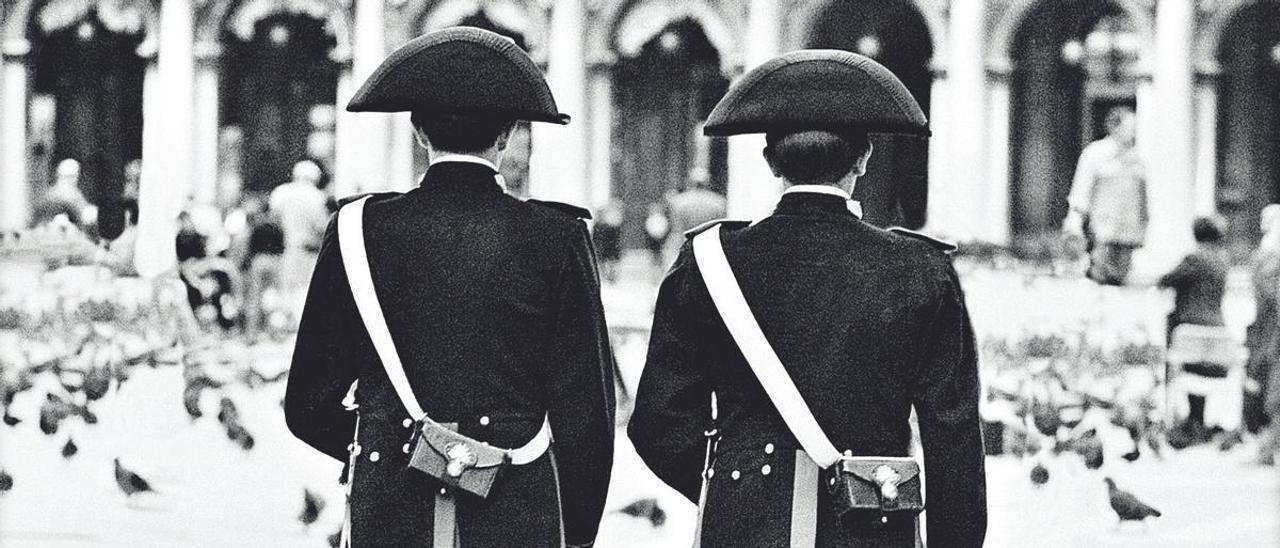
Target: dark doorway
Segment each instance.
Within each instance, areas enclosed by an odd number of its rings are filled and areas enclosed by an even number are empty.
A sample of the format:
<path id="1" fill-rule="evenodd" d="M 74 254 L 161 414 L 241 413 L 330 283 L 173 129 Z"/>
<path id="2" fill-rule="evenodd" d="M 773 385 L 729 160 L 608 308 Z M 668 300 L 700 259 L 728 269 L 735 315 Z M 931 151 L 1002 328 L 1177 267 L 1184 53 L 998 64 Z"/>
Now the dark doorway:
<path id="1" fill-rule="evenodd" d="M 224 35 L 225 53 L 223 59 L 220 97 L 221 125 L 238 127 L 241 135 L 241 178 L 245 192 L 266 192 L 289 180 L 293 164 L 307 157 L 307 141 L 314 129 L 312 111 L 318 105 L 326 105 L 331 109 L 336 100 L 338 68 L 329 56 L 336 42 L 334 37 L 326 32 L 324 21 L 296 14 L 274 14 L 257 21 L 252 38 L 245 42 L 229 32 Z"/>
<path id="2" fill-rule="evenodd" d="M 1259 213 L 1266 204 L 1280 202 L 1280 5 L 1262 2 L 1243 8 L 1234 16 L 1224 32 L 1218 55 L 1222 70 L 1219 91 L 1217 208 L 1228 219 L 1228 240 L 1237 259 L 1247 256 L 1259 240 Z"/>
<path id="3" fill-rule="evenodd" d="M 52 181 L 52 171 L 58 162 L 69 157 L 81 163 L 80 190 L 88 201 L 103 208 L 100 218 L 108 216 L 123 191 L 126 164 L 142 157 L 142 95 L 145 61 L 136 54 L 143 37 L 140 33 L 118 33 L 107 28 L 98 17 L 96 10 L 90 10 L 83 20 L 62 28 L 45 31 L 33 23 L 31 31 L 34 47 L 33 94 L 52 96 L 54 105 L 52 150 L 35 151 L 46 162 L 39 167 L 40 181 Z"/>
<path id="4" fill-rule="evenodd" d="M 933 54 L 933 45 L 926 22 L 909 0 L 869 0 L 857 2 L 834 2 L 818 16 L 808 47 L 840 49 L 869 56 L 882 64 L 902 80 L 927 115 L 930 111 L 931 90 L 933 79 L 929 64 Z M 881 226 L 893 225 L 917 228 L 925 223 L 928 181 L 928 140 L 914 136 L 872 136 L 874 151 L 865 176 L 859 178 L 853 197 L 862 203 L 865 219 L 869 222 Z"/>
<path id="5" fill-rule="evenodd" d="M 670 25 L 643 46 L 636 57 L 619 60 L 613 69 L 613 101 L 615 109 L 612 138 L 612 176 L 614 197 L 621 201 L 624 213 L 622 243 L 626 248 L 643 248 L 646 244 L 643 226 L 651 205 L 663 203 L 668 195 L 683 190 L 692 177 L 706 177 L 712 189 L 723 194 L 727 183 L 726 144 L 724 139 L 709 139 L 701 134 L 701 125 L 727 89 L 728 81 L 721 72 L 719 54 L 695 20 L 687 19 Z"/>
<path id="6" fill-rule="evenodd" d="M 1011 220 L 1013 236 L 1023 238 L 1057 232 L 1068 211 L 1067 201 L 1077 161 L 1084 145 L 1103 136 L 1102 121 L 1107 111 L 1116 106 L 1135 106 L 1137 80 L 1133 70 L 1138 56 L 1138 37 L 1126 15 L 1117 5 L 1101 0 L 1065 0 L 1061 2 L 1042 2 L 1026 15 L 1012 42 L 1014 69 L 1011 85 L 1012 109 L 1011 140 Z"/>

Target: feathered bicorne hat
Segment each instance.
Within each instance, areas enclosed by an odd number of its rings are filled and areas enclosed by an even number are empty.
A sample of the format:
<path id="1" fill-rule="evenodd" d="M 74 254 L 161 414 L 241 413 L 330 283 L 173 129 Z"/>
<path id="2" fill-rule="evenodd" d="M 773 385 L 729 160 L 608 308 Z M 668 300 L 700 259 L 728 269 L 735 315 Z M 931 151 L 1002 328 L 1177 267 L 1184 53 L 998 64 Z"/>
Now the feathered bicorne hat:
<path id="1" fill-rule="evenodd" d="M 884 66 L 865 56 L 841 50 L 814 50 L 794 51 L 775 58 L 746 73 L 728 92 L 712 111 L 704 128 L 704 133 L 711 136 L 793 131 L 820 130 L 877 134 L 905 134 L 927 136 L 931 133 L 924 112 L 902 82 Z"/>
<path id="2" fill-rule="evenodd" d="M 351 112 L 432 112 L 465 114 L 505 119 L 567 124 L 570 115 L 560 113 L 542 72 L 513 41 L 496 33 L 473 27 L 451 27 L 415 38 L 391 53 L 363 84 L 345 108 Z"/>

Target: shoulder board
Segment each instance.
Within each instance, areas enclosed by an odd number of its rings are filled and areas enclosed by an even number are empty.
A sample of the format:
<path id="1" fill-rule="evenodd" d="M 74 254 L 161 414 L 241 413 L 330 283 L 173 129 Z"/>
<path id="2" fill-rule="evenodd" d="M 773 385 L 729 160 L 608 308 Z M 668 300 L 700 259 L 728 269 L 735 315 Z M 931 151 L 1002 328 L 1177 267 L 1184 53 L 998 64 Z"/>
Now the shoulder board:
<path id="1" fill-rule="evenodd" d="M 687 238 L 692 238 L 703 232 L 715 226 L 720 225 L 729 230 L 735 230 L 746 227 L 750 225 L 750 221 L 743 221 L 723 219 L 718 219 L 704 223 L 685 232 L 684 235 Z"/>
<path id="2" fill-rule="evenodd" d="M 338 206 L 341 207 L 365 197 L 382 196 L 400 194 L 399 192 L 389 191 L 384 191 L 382 192 L 368 192 L 358 193 L 338 199 Z"/>
<path id="3" fill-rule="evenodd" d="M 592 219 L 590 211 L 584 208 L 569 204 L 560 202 L 534 199 L 527 199 L 526 202 L 543 206 L 552 209 L 579 219 Z"/>
<path id="4" fill-rule="evenodd" d="M 931 244 L 945 253 L 950 254 L 957 250 L 957 246 L 952 243 L 937 239 L 922 233 L 899 227 L 892 227 L 887 230 L 895 234 L 915 238 Z"/>

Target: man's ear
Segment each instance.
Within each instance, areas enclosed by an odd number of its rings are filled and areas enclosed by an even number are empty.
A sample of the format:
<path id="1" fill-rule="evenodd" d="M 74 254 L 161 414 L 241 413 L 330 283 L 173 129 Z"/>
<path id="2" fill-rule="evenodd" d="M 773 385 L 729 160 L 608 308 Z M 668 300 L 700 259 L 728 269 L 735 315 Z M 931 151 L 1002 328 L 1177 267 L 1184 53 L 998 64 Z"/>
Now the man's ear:
<path id="1" fill-rule="evenodd" d="M 495 146 L 498 151 L 505 151 L 512 136 L 517 126 L 517 123 L 513 123 L 500 134 L 495 142 Z"/>
<path id="2" fill-rule="evenodd" d="M 868 145 L 866 149 L 860 157 L 855 163 L 854 167 L 854 171 L 857 176 L 863 176 L 866 172 L 868 162 L 872 154 L 874 147 L 872 143 L 868 142 Z"/>
<path id="3" fill-rule="evenodd" d="M 776 177 L 781 177 L 781 175 L 775 164 L 774 157 L 774 151 L 771 146 L 767 146 L 761 151 L 772 173 Z"/>

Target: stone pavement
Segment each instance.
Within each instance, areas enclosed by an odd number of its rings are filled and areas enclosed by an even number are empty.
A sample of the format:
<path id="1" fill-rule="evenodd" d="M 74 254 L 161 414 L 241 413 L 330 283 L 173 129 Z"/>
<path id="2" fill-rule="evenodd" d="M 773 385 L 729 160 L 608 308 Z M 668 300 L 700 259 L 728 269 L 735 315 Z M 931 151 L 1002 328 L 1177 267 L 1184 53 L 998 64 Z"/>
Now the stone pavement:
<path id="1" fill-rule="evenodd" d="M 258 444 L 248 452 L 230 443 L 211 415 L 191 422 L 181 407 L 182 376 L 175 366 L 155 369 L 140 368 L 131 380 L 101 403 L 99 424 L 90 427 L 71 419 L 56 436 L 43 436 L 32 419 L 2 433 L 0 461 L 15 478 L 14 490 L 0 495 L 0 547 L 322 547 L 341 522 L 340 464 L 315 452 L 288 435 L 280 409 L 284 383 L 227 389 Z M 1280 479 L 1276 470 L 1248 465 L 1252 441 L 1226 454 L 1200 447 L 1157 460 L 1144 457 L 1133 464 L 1110 458 L 1101 471 L 1088 471 L 1072 456 L 1050 461 L 1051 481 L 1042 489 L 1033 488 L 1027 477 L 1032 463 L 1008 457 L 988 457 L 990 524 L 987 546 L 1004 547 L 1280 547 Z M 661 483 L 641 464 L 620 428 L 611 494 L 597 547 L 612 548 L 688 546 L 695 519 L 695 507 Z M 607 285 L 605 295 L 625 388 L 633 391 L 644 357 L 647 325 L 658 272 L 634 261 L 623 265 L 623 282 Z M 1102 476 L 1109 476 L 1166 514 L 1146 527 L 1130 524 L 1117 528 L 1106 502 Z M 1008 312 L 1010 279 L 995 277 L 968 288 L 975 314 L 998 319 Z M 127 500 L 114 485 L 111 465 L 115 456 L 150 480 L 160 493 Z M 617 511 L 641 498 L 657 498 L 667 517 L 661 527 Z M 297 522 L 304 486 L 329 501 L 316 524 L 308 528 Z M 286 366 L 288 345 L 254 348 L 250 358 L 267 372 Z M 1238 286 L 1229 297 L 1233 327 L 1247 322 L 1248 301 L 1240 301 Z M 14 414 L 32 418 L 41 401 L 35 395 L 22 394 L 14 403 Z M 58 451 L 69 435 L 74 438 L 81 452 L 68 461 Z M 200 403 L 207 414 L 216 413 L 217 399 L 211 393 Z M 1136 311 L 1141 318 L 1162 317 L 1164 310 Z M 1158 308 L 1162 298 L 1152 295 L 1149 306 Z"/>

